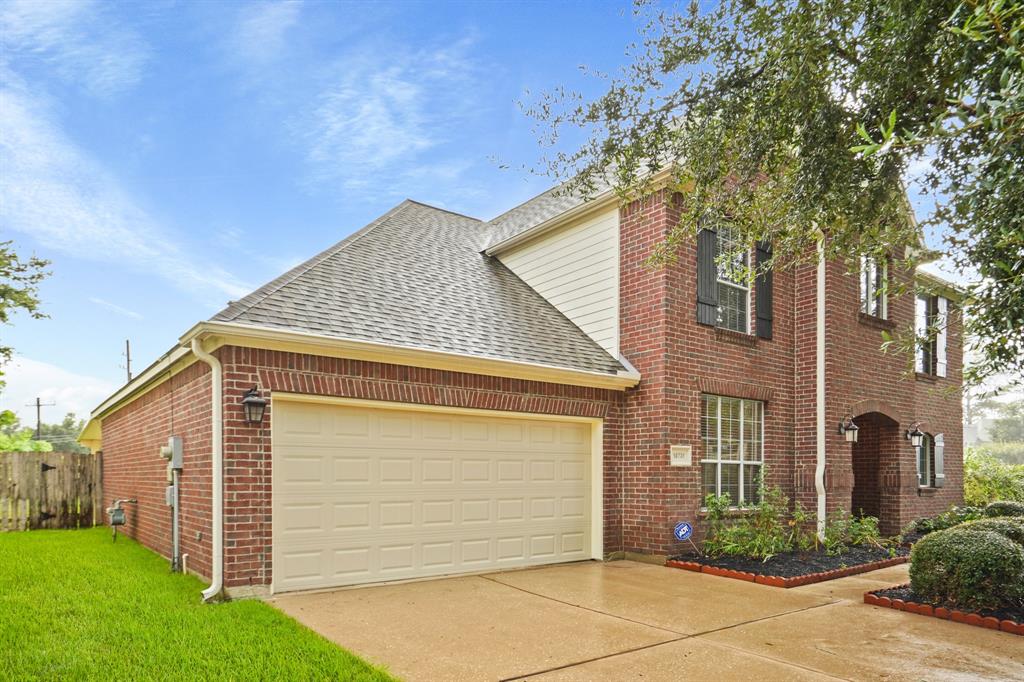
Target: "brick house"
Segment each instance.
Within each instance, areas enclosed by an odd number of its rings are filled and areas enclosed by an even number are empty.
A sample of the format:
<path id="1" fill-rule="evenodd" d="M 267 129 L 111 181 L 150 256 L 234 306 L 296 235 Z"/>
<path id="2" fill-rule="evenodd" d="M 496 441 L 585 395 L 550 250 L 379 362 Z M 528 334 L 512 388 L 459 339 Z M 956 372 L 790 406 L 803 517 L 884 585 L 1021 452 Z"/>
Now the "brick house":
<path id="1" fill-rule="evenodd" d="M 882 282 L 911 284 L 926 276 L 865 260 L 858 276 L 838 262 L 764 273 L 749 287 L 716 267 L 717 254 L 736 250 L 728 227 L 702 231 L 671 266 L 652 270 L 644 261 L 678 219 L 674 198 L 657 196 L 622 206 L 611 192 L 585 202 L 552 189 L 488 223 L 407 200 L 338 244 L 191 328 L 168 353 L 95 409 L 81 440 L 103 452 L 105 499 L 138 498 L 125 531 L 167 557 L 173 555 L 171 507 L 167 506 L 168 462 L 158 454 L 171 436 L 179 436 L 184 456 L 178 482 L 179 557 L 213 583 L 205 595 L 278 592 L 588 559 L 668 555 L 686 549 L 671 534 L 678 520 L 700 521 L 703 496 L 727 492 L 736 504 L 756 501 L 761 477 L 820 515 L 841 508 L 878 516 L 886 532 L 960 501 L 962 494 L 961 335 L 951 287 L 940 296 L 889 296 Z M 949 322 L 911 358 L 880 351 L 881 331 L 926 324 L 939 316 Z M 261 422 L 248 423 L 241 401 L 252 388 L 268 404 Z M 840 431 L 851 419 L 859 429 L 855 444 Z M 913 448 L 906 434 L 918 427 L 922 446 Z M 750 248 L 748 258 L 769 258 L 767 249 Z"/>

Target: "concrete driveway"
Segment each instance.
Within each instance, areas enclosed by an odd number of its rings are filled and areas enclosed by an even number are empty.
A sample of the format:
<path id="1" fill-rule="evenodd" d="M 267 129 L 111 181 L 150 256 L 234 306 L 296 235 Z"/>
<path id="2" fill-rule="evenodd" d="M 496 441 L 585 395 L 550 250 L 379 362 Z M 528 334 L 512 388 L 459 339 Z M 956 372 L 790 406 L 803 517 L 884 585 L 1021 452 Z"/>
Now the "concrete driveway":
<path id="1" fill-rule="evenodd" d="M 407 680 L 740 680 L 995 680 L 1024 679 L 1024 641 L 1018 636 L 865 605 L 861 601 L 864 590 L 906 582 L 906 568 L 901 566 L 828 583 L 787 590 L 635 562 L 621 561 L 605 563 L 593 562 L 375 587 L 278 596 L 272 601 L 278 608 L 330 639 Z"/>

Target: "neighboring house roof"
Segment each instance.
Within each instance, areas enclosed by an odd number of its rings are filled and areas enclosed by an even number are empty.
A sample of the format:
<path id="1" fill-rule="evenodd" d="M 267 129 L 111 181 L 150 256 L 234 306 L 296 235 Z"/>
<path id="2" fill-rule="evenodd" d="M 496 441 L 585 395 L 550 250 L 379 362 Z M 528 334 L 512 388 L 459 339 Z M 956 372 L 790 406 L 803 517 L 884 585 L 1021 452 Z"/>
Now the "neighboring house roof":
<path id="1" fill-rule="evenodd" d="M 400 346 L 545 365 L 614 375 L 626 368 L 497 259 L 482 255 L 481 248 L 492 240 L 493 226 L 465 216 L 407 200 L 356 233 L 219 312 L 210 320 L 312 333 L 323 336 L 382 342 Z M 557 209 L 548 206 L 535 215 L 545 215 Z"/>

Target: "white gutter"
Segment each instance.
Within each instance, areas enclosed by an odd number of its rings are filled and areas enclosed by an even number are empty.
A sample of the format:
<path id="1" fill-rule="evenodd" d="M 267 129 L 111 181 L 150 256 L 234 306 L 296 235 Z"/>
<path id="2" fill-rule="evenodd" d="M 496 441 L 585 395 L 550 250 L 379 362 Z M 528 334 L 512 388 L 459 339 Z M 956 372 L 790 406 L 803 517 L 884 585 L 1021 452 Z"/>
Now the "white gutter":
<path id="1" fill-rule="evenodd" d="M 479 355 L 472 355 L 349 338 L 330 336 L 277 328 L 255 326 L 231 322 L 205 321 L 196 324 L 179 339 L 183 345 L 196 338 L 214 337 L 215 345 L 236 345 L 248 347 L 288 348 L 290 343 L 295 351 L 387 363 L 566 384 L 622 390 L 636 386 L 641 378 L 639 373 L 629 365 L 615 374 Z"/>
<path id="2" fill-rule="evenodd" d="M 204 350 L 198 337 L 191 340 L 191 350 L 201 361 L 206 362 L 212 369 L 212 490 L 213 494 L 212 509 L 212 581 L 210 586 L 202 592 L 203 600 L 208 602 L 221 594 L 223 586 L 223 373 L 221 364 L 217 358 Z"/>
<path id="3" fill-rule="evenodd" d="M 817 247 L 818 260 L 817 267 L 816 302 L 816 454 L 815 485 L 817 496 L 817 533 L 819 540 L 824 540 L 826 520 L 826 494 L 824 481 L 826 460 L 825 372 L 825 298 L 826 268 L 824 254 L 824 236 L 819 236 Z"/>

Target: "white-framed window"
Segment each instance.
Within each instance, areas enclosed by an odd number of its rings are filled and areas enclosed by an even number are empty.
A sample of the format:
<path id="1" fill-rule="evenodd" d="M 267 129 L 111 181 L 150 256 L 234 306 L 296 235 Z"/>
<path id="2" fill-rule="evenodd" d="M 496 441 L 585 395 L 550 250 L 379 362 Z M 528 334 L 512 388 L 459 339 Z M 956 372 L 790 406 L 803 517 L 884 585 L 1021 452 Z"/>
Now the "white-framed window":
<path id="1" fill-rule="evenodd" d="M 701 421 L 704 450 L 702 461 L 702 488 L 704 496 L 728 494 L 734 505 L 754 504 L 760 500 L 763 448 L 764 404 L 759 401 L 704 394 L 702 398 L 702 416 Z"/>
<path id="2" fill-rule="evenodd" d="M 749 334 L 750 288 L 749 283 L 743 275 L 749 267 L 749 246 L 741 240 L 738 230 L 725 224 L 718 226 L 716 233 L 717 245 L 716 252 L 719 256 L 716 263 L 717 275 L 718 315 L 717 325 L 723 328 Z"/>
<path id="3" fill-rule="evenodd" d="M 887 319 L 887 261 L 880 262 L 869 256 L 862 256 L 860 263 L 860 277 L 859 275 L 861 312 L 882 319 Z"/>
<path id="4" fill-rule="evenodd" d="M 918 481 L 919 487 L 926 488 L 933 487 L 935 482 L 934 473 L 934 437 L 930 434 L 925 434 L 922 441 L 922 445 L 917 449 L 918 453 Z"/>
<path id="5" fill-rule="evenodd" d="M 918 373 L 945 377 L 947 372 L 947 338 L 948 300 L 942 297 L 918 294 L 915 301 L 915 332 L 917 339 L 915 358 L 915 368 Z"/>

